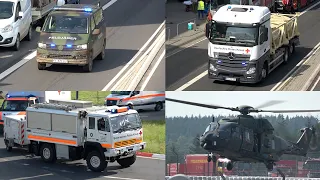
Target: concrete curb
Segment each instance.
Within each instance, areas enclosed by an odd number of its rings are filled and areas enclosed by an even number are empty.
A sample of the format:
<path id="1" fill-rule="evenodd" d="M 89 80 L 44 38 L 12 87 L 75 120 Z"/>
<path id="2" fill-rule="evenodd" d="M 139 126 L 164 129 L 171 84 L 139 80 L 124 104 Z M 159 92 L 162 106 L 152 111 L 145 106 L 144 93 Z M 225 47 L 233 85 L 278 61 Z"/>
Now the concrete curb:
<path id="1" fill-rule="evenodd" d="M 143 152 L 137 152 L 137 156 L 143 157 L 154 158 L 162 160 L 165 160 L 165 155 L 163 154 L 158 154 Z"/>

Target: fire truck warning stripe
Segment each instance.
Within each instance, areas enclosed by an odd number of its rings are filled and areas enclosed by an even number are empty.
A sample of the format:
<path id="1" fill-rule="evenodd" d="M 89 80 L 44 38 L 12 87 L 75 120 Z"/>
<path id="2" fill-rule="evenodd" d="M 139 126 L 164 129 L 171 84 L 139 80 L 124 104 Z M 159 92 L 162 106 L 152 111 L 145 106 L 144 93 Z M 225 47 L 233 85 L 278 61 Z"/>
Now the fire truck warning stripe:
<path id="1" fill-rule="evenodd" d="M 165 94 L 163 93 L 159 93 L 161 94 L 154 94 L 144 95 L 132 97 L 122 99 L 124 100 L 122 101 L 127 101 L 136 99 L 140 99 L 149 98 L 156 97 L 165 96 Z"/>
<path id="2" fill-rule="evenodd" d="M 21 98 L 8 98 L 5 100 L 16 100 L 18 101 L 21 100 L 19 101 L 23 100 L 27 100 L 29 98 L 25 97 L 27 98 L 23 98 L 19 97 Z"/>
<path id="3" fill-rule="evenodd" d="M 23 112 L 20 112 L 16 115 L 26 115 L 26 112 L 24 110 Z"/>
<path id="4" fill-rule="evenodd" d="M 28 139 L 32 140 L 43 141 L 55 143 L 60 143 L 72 145 L 76 145 L 77 144 L 76 141 L 72 140 L 68 140 L 56 138 L 47 137 L 39 136 L 32 135 L 28 135 Z"/>

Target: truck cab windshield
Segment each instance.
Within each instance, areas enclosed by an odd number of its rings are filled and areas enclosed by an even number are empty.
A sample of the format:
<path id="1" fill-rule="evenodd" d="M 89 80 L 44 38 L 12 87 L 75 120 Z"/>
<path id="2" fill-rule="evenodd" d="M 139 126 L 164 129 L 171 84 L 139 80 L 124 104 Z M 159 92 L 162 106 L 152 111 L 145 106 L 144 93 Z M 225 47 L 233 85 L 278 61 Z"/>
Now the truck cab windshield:
<path id="1" fill-rule="evenodd" d="M 25 100 L 5 100 L 2 105 L 1 110 L 4 111 L 25 111 L 27 108 L 29 104 L 29 102 Z"/>
<path id="2" fill-rule="evenodd" d="M 214 44 L 230 45 L 251 47 L 257 45 L 258 39 L 258 27 L 248 26 L 240 26 L 238 25 L 236 26 L 223 23 L 214 22 L 211 26 L 210 42 Z"/>
<path id="3" fill-rule="evenodd" d="M 13 16 L 14 8 L 13 4 L 14 4 L 13 2 L 1 1 L 0 2 L 0 19 L 8 19 L 12 17 Z"/>
<path id="4" fill-rule="evenodd" d="M 63 14 L 55 14 L 49 16 L 44 26 L 43 31 L 49 33 L 62 33 L 81 34 L 87 34 L 88 32 L 88 21 L 87 17 L 75 16 L 66 16 Z"/>
<path id="5" fill-rule="evenodd" d="M 130 95 L 130 92 L 132 91 L 111 91 L 111 94 L 122 95 Z"/>
<path id="6" fill-rule="evenodd" d="M 110 119 L 113 133 L 120 133 L 124 131 L 134 130 L 138 130 L 138 129 L 142 128 L 142 126 L 140 118 L 138 114 L 129 114 L 127 115 L 122 115 L 114 117 L 111 117 Z"/>

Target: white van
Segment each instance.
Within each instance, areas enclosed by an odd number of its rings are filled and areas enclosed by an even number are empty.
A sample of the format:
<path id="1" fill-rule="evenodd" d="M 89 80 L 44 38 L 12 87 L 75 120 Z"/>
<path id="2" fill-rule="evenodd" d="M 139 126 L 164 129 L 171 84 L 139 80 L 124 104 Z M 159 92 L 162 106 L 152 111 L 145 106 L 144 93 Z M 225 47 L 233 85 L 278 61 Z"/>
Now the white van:
<path id="1" fill-rule="evenodd" d="M 165 104 L 165 92 L 163 91 L 111 91 L 111 94 L 108 95 L 105 100 L 105 105 L 110 106 L 115 106 L 113 105 L 122 106 L 128 106 L 131 108 L 138 110 L 149 110 L 154 109 L 155 111 L 159 111 L 163 109 Z"/>
<path id="2" fill-rule="evenodd" d="M 5 47 L 13 47 L 14 51 L 18 51 L 20 47 L 20 41 L 25 38 L 30 41 L 32 37 L 32 13 L 31 0 L 0 0 L 0 46 Z"/>

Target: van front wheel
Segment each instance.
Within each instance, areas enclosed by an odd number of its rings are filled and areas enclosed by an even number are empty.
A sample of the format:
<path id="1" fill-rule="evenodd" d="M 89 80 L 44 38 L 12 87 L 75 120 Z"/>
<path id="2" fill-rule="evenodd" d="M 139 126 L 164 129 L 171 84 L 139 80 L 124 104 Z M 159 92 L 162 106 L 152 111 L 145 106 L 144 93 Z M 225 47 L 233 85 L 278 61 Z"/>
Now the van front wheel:
<path id="1" fill-rule="evenodd" d="M 20 48 L 20 36 L 18 33 L 16 40 L 16 41 L 13 47 L 14 51 L 18 51 Z"/>
<path id="2" fill-rule="evenodd" d="M 158 102 L 155 107 L 155 111 L 160 111 L 162 108 L 162 103 L 160 102 Z"/>

